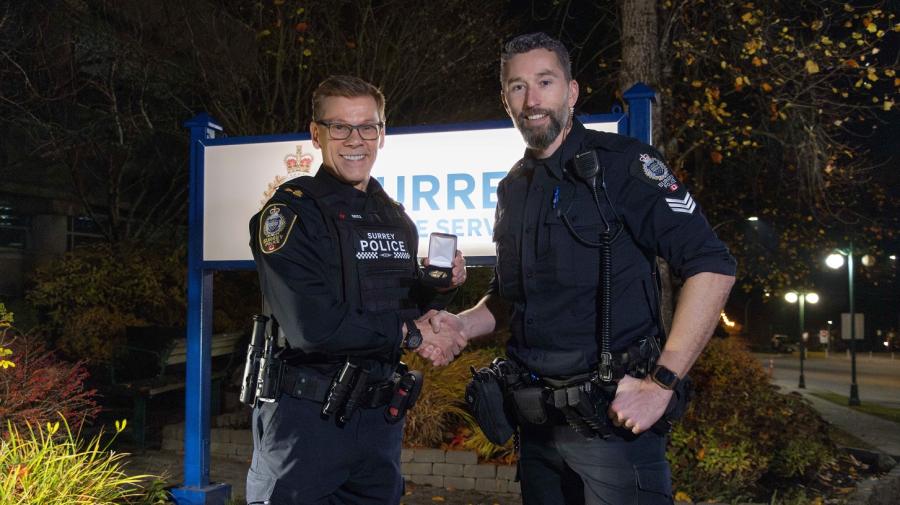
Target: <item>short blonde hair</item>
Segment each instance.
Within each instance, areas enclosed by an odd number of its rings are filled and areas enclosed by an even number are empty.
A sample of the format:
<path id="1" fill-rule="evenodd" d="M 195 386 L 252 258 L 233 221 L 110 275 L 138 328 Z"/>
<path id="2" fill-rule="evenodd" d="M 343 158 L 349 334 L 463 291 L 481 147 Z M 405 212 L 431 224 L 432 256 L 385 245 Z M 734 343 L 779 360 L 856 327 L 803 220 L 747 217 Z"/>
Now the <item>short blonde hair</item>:
<path id="1" fill-rule="evenodd" d="M 385 98 L 381 91 L 375 86 L 355 76 L 343 75 L 332 75 L 321 82 L 313 93 L 312 98 L 313 120 L 320 120 L 323 113 L 324 102 L 325 98 L 336 96 L 350 98 L 364 96 L 370 96 L 375 100 L 380 120 L 385 122 Z"/>

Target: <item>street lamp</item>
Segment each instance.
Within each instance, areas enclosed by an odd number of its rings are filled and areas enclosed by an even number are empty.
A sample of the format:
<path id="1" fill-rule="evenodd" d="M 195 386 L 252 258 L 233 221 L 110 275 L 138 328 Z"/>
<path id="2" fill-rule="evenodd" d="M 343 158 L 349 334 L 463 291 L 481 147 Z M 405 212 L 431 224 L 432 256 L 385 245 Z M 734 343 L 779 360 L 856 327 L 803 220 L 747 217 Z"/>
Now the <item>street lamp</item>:
<path id="1" fill-rule="evenodd" d="M 799 318 L 800 356 L 800 371 L 798 388 L 805 389 L 804 363 L 806 347 L 805 344 L 806 340 L 804 337 L 805 301 L 815 305 L 819 300 L 818 294 L 814 292 L 799 292 L 791 291 L 785 294 L 785 300 L 792 304 L 799 302 Z"/>
<path id="2" fill-rule="evenodd" d="M 855 322 L 854 291 L 854 251 L 852 242 L 850 242 L 850 247 L 846 250 L 837 250 L 826 258 L 826 264 L 833 269 L 838 269 L 842 267 L 844 263 L 844 256 L 847 256 L 848 274 L 849 298 L 850 322 L 850 340 L 851 362 L 851 383 L 848 404 L 852 406 L 856 406 L 860 405 L 856 375 Z"/>

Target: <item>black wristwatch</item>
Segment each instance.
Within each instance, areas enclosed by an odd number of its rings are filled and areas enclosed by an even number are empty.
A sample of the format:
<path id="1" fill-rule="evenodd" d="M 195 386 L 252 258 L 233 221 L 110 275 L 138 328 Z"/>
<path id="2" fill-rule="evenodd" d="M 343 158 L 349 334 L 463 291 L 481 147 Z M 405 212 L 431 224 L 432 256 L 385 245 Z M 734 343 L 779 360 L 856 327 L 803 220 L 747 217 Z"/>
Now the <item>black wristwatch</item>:
<path id="1" fill-rule="evenodd" d="M 673 390 L 678 384 L 680 380 L 677 374 L 664 366 L 660 365 L 656 365 L 650 374 L 651 380 L 664 389 L 669 390 Z"/>
<path id="2" fill-rule="evenodd" d="M 423 338 L 422 334 L 416 325 L 414 320 L 410 319 L 410 320 L 405 321 L 407 332 L 406 336 L 401 345 L 401 347 L 407 350 L 416 350 L 422 343 Z"/>

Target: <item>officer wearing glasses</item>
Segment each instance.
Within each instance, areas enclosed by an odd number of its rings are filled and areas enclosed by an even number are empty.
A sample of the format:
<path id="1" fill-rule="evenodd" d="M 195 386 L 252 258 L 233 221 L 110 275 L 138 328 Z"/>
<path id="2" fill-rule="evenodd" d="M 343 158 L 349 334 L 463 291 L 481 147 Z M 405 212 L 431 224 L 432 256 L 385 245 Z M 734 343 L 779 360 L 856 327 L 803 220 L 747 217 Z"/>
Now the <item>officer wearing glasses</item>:
<path id="1" fill-rule="evenodd" d="M 247 501 L 252 504 L 398 504 L 403 493 L 400 457 L 403 422 L 386 407 L 396 393 L 393 382 L 402 351 L 416 349 L 424 353 L 438 349 L 450 357 L 459 353 L 466 341 L 429 333 L 423 340 L 416 319 L 430 310 L 442 308 L 465 278 L 465 263 L 460 253 L 454 258 L 452 287 L 442 292 L 420 283 L 417 263 L 418 231 L 400 204 L 390 198 L 370 173 L 384 139 L 384 96 L 375 86 L 351 76 L 332 76 L 320 84 L 313 95 L 314 118 L 310 125 L 313 145 L 322 152 L 323 163 L 314 177 L 300 177 L 284 183 L 250 223 L 251 245 L 268 314 L 277 320 L 286 343 L 279 355 L 283 364 L 277 401 L 260 403 L 253 411 L 253 456 L 247 479 Z M 360 389 L 355 410 L 346 405 L 342 415 L 326 415 L 331 389 L 352 362 Z"/>

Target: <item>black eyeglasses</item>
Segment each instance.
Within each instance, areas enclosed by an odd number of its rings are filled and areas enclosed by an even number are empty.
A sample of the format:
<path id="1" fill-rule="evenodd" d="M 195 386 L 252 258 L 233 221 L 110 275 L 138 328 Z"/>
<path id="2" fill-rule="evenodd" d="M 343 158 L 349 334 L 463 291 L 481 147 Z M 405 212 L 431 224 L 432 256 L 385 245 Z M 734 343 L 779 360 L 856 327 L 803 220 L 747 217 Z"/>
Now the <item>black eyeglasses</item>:
<path id="1" fill-rule="evenodd" d="M 330 138 L 334 140 L 345 140 L 351 136 L 353 130 L 357 130 L 361 138 L 365 140 L 377 140 L 384 125 L 383 122 L 372 124 L 352 125 L 341 123 L 337 123 L 315 120 L 314 122 L 328 128 Z"/>

